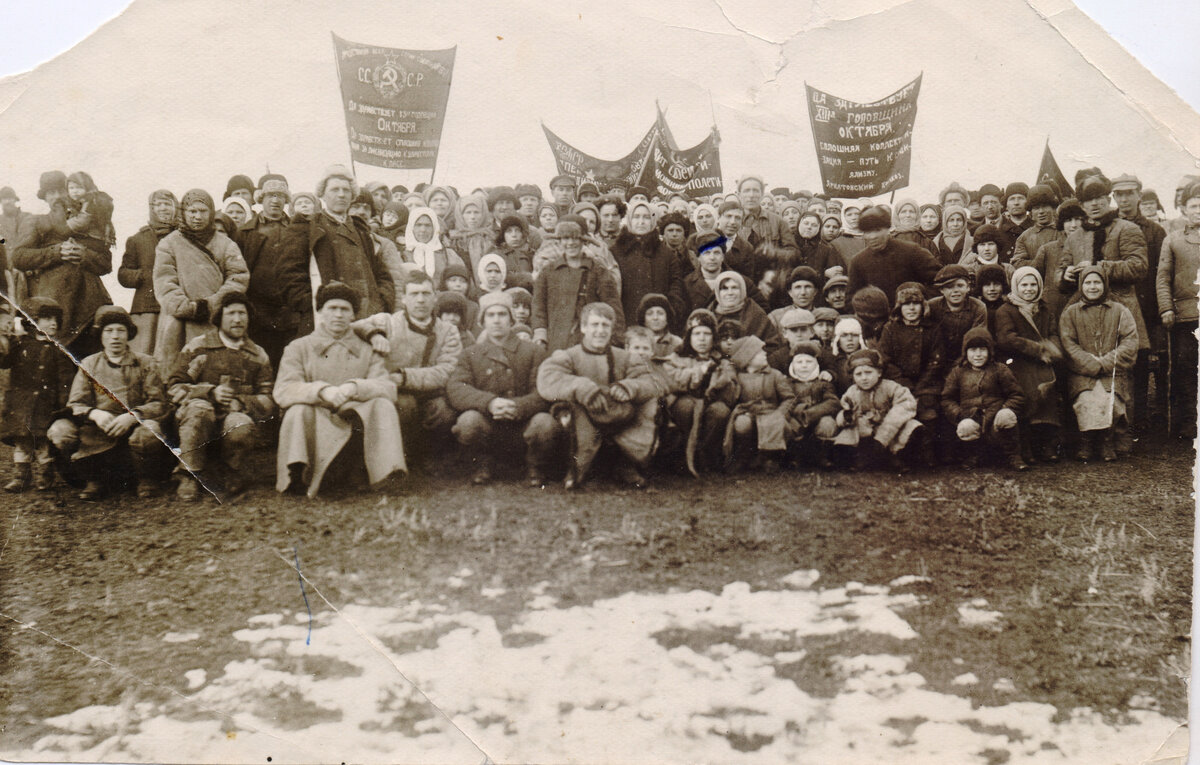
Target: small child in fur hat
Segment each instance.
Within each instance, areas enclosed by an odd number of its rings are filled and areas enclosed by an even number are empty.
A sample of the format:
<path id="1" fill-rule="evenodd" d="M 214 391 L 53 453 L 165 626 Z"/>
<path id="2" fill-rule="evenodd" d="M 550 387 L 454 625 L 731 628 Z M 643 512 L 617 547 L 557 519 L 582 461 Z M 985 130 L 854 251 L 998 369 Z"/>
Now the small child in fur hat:
<path id="1" fill-rule="evenodd" d="M 822 378 L 819 360 L 821 349 L 818 343 L 810 340 L 797 345 L 788 372 L 795 397 L 789 416 L 792 431 L 794 435 L 790 450 L 798 464 L 815 461 L 825 470 L 832 466 L 829 456 L 830 443 L 835 435 L 837 428 L 834 418 L 840 409 L 840 404 L 832 383 Z"/>
<path id="2" fill-rule="evenodd" d="M 726 465 L 735 471 L 746 463 L 751 452 L 756 452 L 758 466 L 768 473 L 778 472 L 781 458 L 787 448 L 791 434 L 788 419 L 794 400 L 794 393 L 787 377 L 768 365 L 764 341 L 753 334 L 739 339 L 734 343 L 730 357 L 737 372 L 738 398 L 727 425 L 724 447 Z"/>
<path id="3" fill-rule="evenodd" d="M 897 288 L 895 304 L 888 322 L 883 328 L 878 347 L 884 361 L 884 376 L 901 384 L 912 392 L 918 403 L 918 420 L 928 427 L 933 428 L 940 415 L 941 385 L 945 375 L 940 372 L 940 358 L 936 351 L 934 330 L 923 288 L 917 282 L 904 282 Z M 923 455 L 927 462 L 932 462 L 932 455 Z"/>
<path id="4" fill-rule="evenodd" d="M 440 318 L 452 324 L 458 329 L 463 348 L 469 347 L 475 343 L 475 334 L 466 326 L 466 317 L 469 312 L 469 306 L 473 304 L 458 292 L 441 292 L 437 297 L 434 312 L 435 318 Z"/>
<path id="5" fill-rule="evenodd" d="M 455 293 L 461 295 L 467 302 L 466 312 L 463 316 L 463 323 L 461 327 L 475 327 L 479 317 L 478 304 L 472 300 L 472 286 L 469 272 L 465 266 L 456 263 L 446 266 L 442 274 L 442 282 L 440 286 L 439 297 L 446 293 Z"/>
<path id="6" fill-rule="evenodd" d="M 876 347 L 880 333 L 889 316 L 889 304 L 887 294 L 880 288 L 869 285 L 858 290 L 850 301 L 854 314 L 862 329 L 862 337 L 864 344 L 868 347 Z"/>
<path id="7" fill-rule="evenodd" d="M 841 452 L 840 461 L 851 463 L 856 470 L 868 469 L 884 465 L 901 472 L 907 471 L 907 465 L 901 455 L 923 428 L 916 418 L 917 402 L 911 392 L 900 384 L 882 377 L 882 358 L 877 350 L 867 348 L 856 351 L 850 356 L 848 364 L 854 383 L 841 397 L 841 409 L 834 420 L 839 428 L 833 443 Z"/>
<path id="8" fill-rule="evenodd" d="M 995 360 L 993 338 L 985 328 L 974 328 L 967 333 L 963 343 L 962 358 L 948 374 L 942 394 L 942 407 L 947 417 L 955 427 L 963 466 L 971 470 L 978 465 L 981 457 L 980 447 L 985 444 L 1001 452 L 1012 469 L 1021 471 L 1029 469 L 1019 453 L 1018 416 L 1026 401 L 1018 382 L 1007 365 Z"/>

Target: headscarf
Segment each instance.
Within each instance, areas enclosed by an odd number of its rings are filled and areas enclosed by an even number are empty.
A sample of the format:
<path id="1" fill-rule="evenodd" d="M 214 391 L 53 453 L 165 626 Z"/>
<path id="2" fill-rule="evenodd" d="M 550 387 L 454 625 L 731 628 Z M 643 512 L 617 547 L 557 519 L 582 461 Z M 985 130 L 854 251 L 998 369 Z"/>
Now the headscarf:
<path id="1" fill-rule="evenodd" d="M 444 194 L 450 202 L 449 210 L 451 214 L 456 208 L 458 199 L 456 194 L 449 188 L 445 186 L 430 186 L 423 191 L 422 195 L 427 207 L 435 194 L 440 193 Z"/>
<path id="2" fill-rule="evenodd" d="M 1015 270 L 1010 281 L 1011 286 L 1008 299 L 1032 325 L 1037 326 L 1035 321 L 1038 311 L 1039 305 L 1044 289 L 1043 277 L 1036 269 L 1030 266 L 1023 266 Z M 1032 301 L 1024 300 L 1018 295 L 1017 284 L 1024 276 L 1034 276 L 1038 286 L 1038 293 Z"/>
<path id="3" fill-rule="evenodd" d="M 178 200 L 170 190 L 160 189 L 151 193 L 148 200 L 149 208 L 149 226 L 160 239 L 178 226 L 180 208 Z M 169 200 L 174 207 L 174 211 L 169 222 L 158 221 L 153 209 L 155 202 L 162 199 Z"/>
<path id="4" fill-rule="evenodd" d="M 390 201 L 385 205 L 384 213 L 389 211 L 394 213 L 397 217 L 397 222 L 389 226 L 382 226 L 382 219 L 383 215 L 381 212 L 381 224 L 380 233 L 394 241 L 400 236 L 405 228 L 410 217 L 410 210 L 400 202 Z"/>
<path id="5" fill-rule="evenodd" d="M 691 220 L 695 229 L 695 233 L 706 233 L 716 230 L 716 223 L 719 217 L 716 209 L 713 205 L 705 203 L 701 203 L 692 211 Z M 702 209 L 706 210 L 711 214 L 713 221 L 711 228 L 702 229 L 698 221 L 698 214 Z"/>
<path id="6" fill-rule="evenodd" d="M 625 227 L 632 235 L 632 219 L 634 210 L 640 207 L 646 207 L 650 212 L 653 220 L 651 230 L 653 231 L 658 217 L 654 206 L 647 202 L 639 201 L 628 204 L 625 219 Z"/>
<path id="7" fill-rule="evenodd" d="M 456 230 L 452 234 L 464 235 L 486 231 L 490 237 L 492 230 L 492 221 L 488 209 L 486 197 L 480 193 L 466 194 L 458 200 L 454 210 L 454 222 Z M 465 209 L 470 206 L 477 206 L 481 213 L 479 223 L 474 227 L 469 229 L 464 218 Z"/>
<path id="8" fill-rule="evenodd" d="M 1109 299 L 1109 285 L 1103 269 L 1097 263 L 1083 267 L 1078 273 L 1079 294 L 1082 301 L 1087 305 L 1098 305 L 1103 303 Z M 1082 285 L 1086 276 L 1093 273 L 1098 274 L 1103 282 L 1104 288 L 1100 296 L 1094 300 L 1089 300 L 1084 294 L 1082 290 Z"/>
<path id="9" fill-rule="evenodd" d="M 967 235 L 967 225 L 970 221 L 969 213 L 966 209 L 958 205 L 950 205 L 943 210 L 942 217 L 942 230 L 941 232 L 942 240 L 949 248 L 953 249 L 960 239 Z M 956 214 L 961 215 L 963 219 L 964 223 L 962 231 L 958 236 L 952 237 L 948 234 L 947 225 L 949 218 Z"/>
<path id="10" fill-rule="evenodd" d="M 917 200 L 910 198 L 905 198 L 900 200 L 895 209 L 893 217 L 894 223 L 894 229 L 897 233 L 904 232 L 915 231 L 919 230 L 921 208 Z M 912 207 L 917 221 L 910 225 L 900 223 L 900 212 L 907 206 Z"/>
<path id="11" fill-rule="evenodd" d="M 253 211 L 249 203 L 244 198 L 232 196 L 223 202 L 222 211 L 231 204 L 239 205 L 244 209 L 247 221 L 253 217 Z M 187 206 L 185 202 L 183 206 Z"/>
<path id="12" fill-rule="evenodd" d="M 821 218 L 821 224 L 819 236 L 828 244 L 832 244 L 832 240 L 826 239 L 825 236 L 825 223 L 832 219 L 838 223 L 839 235 L 840 235 L 842 227 L 841 219 L 839 215 L 831 214 L 827 214 Z"/>
<path id="13" fill-rule="evenodd" d="M 435 212 L 427 207 L 417 207 L 410 211 L 410 215 L 405 227 L 404 237 L 406 250 L 412 252 L 412 262 L 419 268 L 425 271 L 429 276 L 433 277 L 437 270 L 436 252 L 442 249 L 440 222 Z M 428 242 L 419 242 L 413 232 L 413 225 L 423 216 L 428 217 L 433 227 L 432 235 Z"/>
<path id="14" fill-rule="evenodd" d="M 495 290 L 490 291 L 503 292 L 505 289 L 505 282 L 507 278 L 507 264 L 501 256 L 495 253 L 488 253 L 481 257 L 476 267 L 476 283 L 481 291 L 488 291 L 485 286 L 486 283 L 485 278 L 487 265 L 495 263 L 500 268 L 501 274 L 501 285 Z"/>
<path id="15" fill-rule="evenodd" d="M 193 189 L 185 193 L 180 203 L 181 217 L 182 221 L 179 230 L 185 238 L 200 247 L 205 248 L 212 239 L 215 233 L 215 204 L 211 196 L 202 189 Z M 181 212 L 196 201 L 207 207 L 209 214 L 207 219 L 201 227 L 195 229 L 188 226 L 186 216 Z"/>
<path id="16" fill-rule="evenodd" d="M 931 239 L 937 236 L 942 230 L 942 211 L 940 205 L 933 203 L 927 203 L 920 206 L 918 213 L 918 227 L 921 232 Z M 937 217 L 937 224 L 931 232 L 920 228 L 920 218 L 927 209 L 932 209 L 935 213 Z"/>
<path id="17" fill-rule="evenodd" d="M 728 270 L 720 273 L 716 279 L 717 288 L 714 292 L 715 308 L 715 313 L 722 316 L 738 314 L 744 309 L 747 297 L 747 290 L 744 277 L 736 271 Z M 719 293 L 724 282 L 733 279 L 740 290 L 740 296 L 735 306 L 729 307 L 722 307 L 719 298 Z"/>

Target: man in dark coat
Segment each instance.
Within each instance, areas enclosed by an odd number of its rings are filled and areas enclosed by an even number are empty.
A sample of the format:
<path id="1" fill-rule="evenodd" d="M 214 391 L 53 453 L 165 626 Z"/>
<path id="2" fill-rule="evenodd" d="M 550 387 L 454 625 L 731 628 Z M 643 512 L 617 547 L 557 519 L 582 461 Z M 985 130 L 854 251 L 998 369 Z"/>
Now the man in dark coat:
<path id="1" fill-rule="evenodd" d="M 395 287 L 391 276 L 374 246 L 369 226 L 359 218 L 347 215 L 357 191 L 350 169 L 335 164 L 327 169 L 315 188 L 321 203 L 321 210 L 314 214 L 311 221 L 298 220 L 290 224 L 284 232 L 278 266 L 280 286 L 287 306 L 299 317 L 297 335 L 308 335 L 313 329 L 313 295 L 317 286 L 337 281 L 348 285 L 363 297 L 360 315 L 367 316 L 379 313 L 391 313 L 395 307 Z M 320 285 L 314 285 L 309 270 L 310 257 L 315 258 Z"/>
<path id="2" fill-rule="evenodd" d="M 249 272 L 249 283 L 247 294 L 252 309 L 249 333 L 260 347 L 265 350 L 273 368 L 277 368 L 285 346 L 296 336 L 300 319 L 286 303 L 280 283 L 278 266 L 282 253 L 283 235 L 291 222 L 284 208 L 290 199 L 288 183 L 284 175 L 266 174 L 259 180 L 261 210 L 240 226 L 233 237 L 241 251 Z"/>
<path id="3" fill-rule="evenodd" d="M 865 286 L 872 285 L 878 287 L 887 295 L 889 305 L 894 303 L 896 289 L 904 282 L 913 281 L 926 286 L 931 285 L 941 266 L 940 262 L 922 247 L 894 239 L 890 233 L 890 213 L 877 206 L 864 210 L 859 220 L 859 227 L 863 234 L 866 247 L 850 263 L 848 293 L 852 297 L 855 292 Z"/>
<path id="4" fill-rule="evenodd" d="M 111 247 L 100 245 L 96 239 L 88 237 L 86 245 L 58 231 L 50 215 L 40 215 L 32 221 L 11 253 L 11 267 L 26 272 L 29 297 L 51 297 L 63 307 L 64 315 L 57 340 L 66 346 L 77 359 L 89 355 L 99 346 L 89 326 L 98 307 L 111 303 L 111 297 L 99 278 L 112 271 Z M 57 203 L 62 204 L 67 195 L 66 176 L 58 170 L 42 173 L 38 195 L 53 209 Z"/>
<path id="5" fill-rule="evenodd" d="M 545 470 L 561 433 L 558 423 L 548 412 L 548 403 L 537 393 L 537 371 L 547 352 L 536 344 L 519 339 L 513 332 L 512 297 L 503 291 L 481 295 L 480 302 L 483 331 L 478 341 L 462 353 L 446 387 L 447 402 L 459 413 L 452 432 L 477 467 L 471 481 L 478 485 L 489 482 L 497 459 L 501 454 L 514 455 L 513 445 L 523 440 L 525 447 L 526 477 L 529 486 L 538 487 L 544 483 Z"/>
<path id="6" fill-rule="evenodd" d="M 1032 227 L 1033 222 L 1029 213 L 1029 202 L 1030 190 L 1027 184 L 1020 182 L 1013 182 L 1006 186 L 1004 200 L 1005 210 L 1001 217 L 1000 228 L 1004 235 L 1007 243 L 1007 248 L 1002 247 L 999 256 L 999 262 L 1006 263 L 1011 260 L 1013 247 L 1022 233 Z"/>
<path id="7" fill-rule="evenodd" d="M 10 250 L 14 246 L 25 226 L 33 219 L 34 215 L 20 210 L 19 199 L 12 187 L 6 186 L 0 189 L 0 235 Z"/>
<path id="8" fill-rule="evenodd" d="M 564 259 L 553 262 L 540 272 L 534 284 L 532 311 L 532 325 L 535 340 L 552 352 L 569 347 L 580 341 L 580 312 L 585 305 L 594 302 L 604 302 L 615 310 L 614 336 L 623 337 L 625 322 L 619 289 L 613 277 L 601 266 L 583 253 L 583 232 L 579 224 L 572 221 L 560 221 L 555 228 L 555 237 L 562 246 Z"/>
<path id="9" fill-rule="evenodd" d="M 1147 330 L 1150 349 L 1139 352 L 1133 371 L 1134 399 L 1134 416 L 1133 423 L 1135 430 L 1145 430 L 1151 420 L 1148 395 L 1150 373 L 1155 375 L 1155 421 L 1165 424 L 1167 379 L 1168 372 L 1166 340 L 1158 309 L 1156 287 L 1158 264 L 1166 232 L 1162 226 L 1142 215 L 1140 208 L 1142 183 L 1135 175 L 1123 174 L 1112 180 L 1112 195 L 1120 217 L 1138 225 L 1146 241 L 1148 267 L 1146 276 L 1135 285 L 1136 295 Z"/>

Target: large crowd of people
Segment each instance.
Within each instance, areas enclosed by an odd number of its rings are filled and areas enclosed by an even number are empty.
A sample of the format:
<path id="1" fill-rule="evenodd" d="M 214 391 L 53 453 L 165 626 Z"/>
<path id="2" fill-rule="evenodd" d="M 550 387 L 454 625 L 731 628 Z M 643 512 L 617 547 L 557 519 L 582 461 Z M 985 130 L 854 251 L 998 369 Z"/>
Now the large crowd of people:
<path id="1" fill-rule="evenodd" d="M 134 292 L 128 308 L 115 306 L 101 278 L 113 270 L 113 201 L 86 172 L 41 174 L 38 195 L 49 211 L 26 214 L 11 188 L 0 189 L 4 310 L 0 366 L 9 373 L 0 420 L 0 438 L 12 446 L 15 471 L 5 491 L 49 490 L 61 480 L 90 500 L 127 488 L 151 497 L 174 480 L 176 497 L 233 496 L 245 490 L 252 451 L 274 450 L 277 491 L 313 497 L 336 476 L 338 485 L 402 483 L 406 474 L 461 459 L 475 485 L 514 470 L 535 488 L 561 476 L 566 489 L 578 488 L 602 464 L 617 481 L 640 488 L 656 474 L 797 470 L 942 470 L 994 460 L 1015 471 L 1067 457 L 1111 461 L 1131 452 L 1138 437 L 1195 439 L 1196 413 L 1200 177 L 1185 176 L 1175 194 L 1176 217 L 1133 175 L 1082 169 L 1069 189 L 1049 181 L 967 189 L 952 182 L 931 202 L 900 198 L 891 205 L 767 187 L 761 176 L 742 176 L 733 192 L 702 199 L 658 195 L 640 186 L 606 192 L 561 174 L 550 181 L 548 199 L 536 184 L 459 191 L 449 186 L 358 184 L 350 169 L 334 165 L 306 192 L 294 190 L 282 174 L 231 177 L 220 204 L 205 190 L 150 192 L 147 224 L 126 240 L 116 279 Z"/>

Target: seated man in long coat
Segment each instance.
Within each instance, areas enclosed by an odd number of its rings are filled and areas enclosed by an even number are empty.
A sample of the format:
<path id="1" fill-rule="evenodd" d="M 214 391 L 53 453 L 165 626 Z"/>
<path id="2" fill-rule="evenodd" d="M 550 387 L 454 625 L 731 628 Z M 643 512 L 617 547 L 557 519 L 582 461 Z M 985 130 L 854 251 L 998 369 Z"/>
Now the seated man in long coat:
<path id="1" fill-rule="evenodd" d="M 483 331 L 478 341 L 464 351 L 446 387 L 447 401 L 459 413 L 453 431 L 459 443 L 474 460 L 477 467 L 472 479 L 476 485 L 490 481 L 496 459 L 502 454 L 513 455 L 512 446 L 524 441 L 528 485 L 537 487 L 544 483 L 544 472 L 560 432 L 557 422 L 547 411 L 548 405 L 536 390 L 537 370 L 547 354 L 538 344 L 519 339 L 513 332 L 513 306 L 511 294 L 496 291 L 480 297 Z"/>
<path id="2" fill-rule="evenodd" d="M 562 405 L 551 408 L 569 431 L 571 460 L 564 483 L 565 489 L 574 489 L 583 482 L 603 441 L 609 440 L 619 448 L 625 460 L 619 466 L 619 478 L 638 489 L 645 485 L 643 470 L 656 445 L 656 417 L 659 398 L 668 391 L 658 382 L 647 365 L 630 357 L 626 351 L 611 344 L 617 314 L 608 303 L 589 303 L 580 312 L 581 342 L 566 349 L 556 351 L 538 368 L 537 391 L 545 399 Z"/>
<path id="3" fill-rule="evenodd" d="M 223 295 L 210 320 L 216 326 L 207 333 L 188 342 L 181 351 L 168 381 L 168 395 L 179 408 L 176 417 L 180 446 L 181 476 L 176 495 L 183 500 L 195 500 L 200 486 L 229 495 L 238 494 L 246 485 L 245 472 L 246 460 L 255 443 L 258 424 L 270 418 L 276 407 L 271 397 L 273 372 L 266 351 L 252 341 L 247 332 L 251 318 L 249 298 L 241 292 Z M 223 479 L 219 485 L 210 471 L 210 455 L 216 451 L 225 468 Z"/>
<path id="4" fill-rule="evenodd" d="M 383 360 L 350 327 L 362 299 L 354 289 L 338 281 L 322 285 L 316 295 L 317 325 L 313 332 L 290 343 L 285 349 L 273 391 L 274 400 L 284 412 L 280 430 L 277 457 L 277 490 L 315 497 L 326 471 L 355 435 L 360 433 L 368 481 L 374 486 L 397 472 L 407 472 L 398 416 L 395 408 L 396 388 L 389 378 Z"/>
<path id="5" fill-rule="evenodd" d="M 155 359 L 130 349 L 129 342 L 138 332 L 133 320 L 124 309 L 116 306 L 103 306 L 97 310 L 93 326 L 99 336 L 102 350 L 83 359 L 73 381 L 68 401 L 70 417 L 58 419 L 51 424 L 47 436 L 59 455 L 61 472 L 70 484 L 86 482 L 79 499 L 96 500 L 132 476 L 137 482 L 137 494 L 142 498 L 152 496 L 156 482 L 166 476 L 171 460 L 170 452 L 162 441 L 160 421 L 168 412 L 163 384 Z"/>

